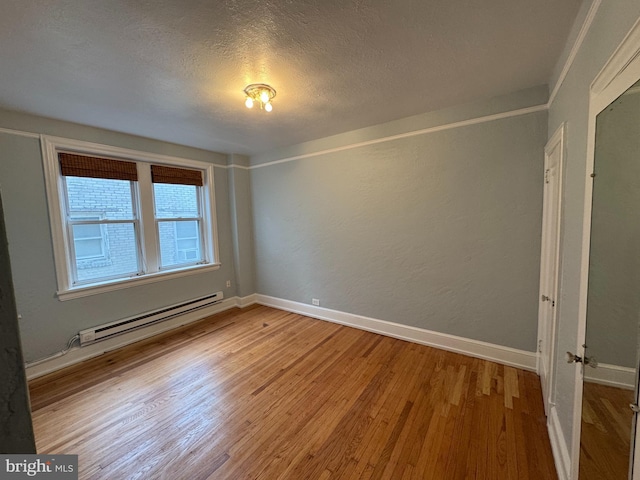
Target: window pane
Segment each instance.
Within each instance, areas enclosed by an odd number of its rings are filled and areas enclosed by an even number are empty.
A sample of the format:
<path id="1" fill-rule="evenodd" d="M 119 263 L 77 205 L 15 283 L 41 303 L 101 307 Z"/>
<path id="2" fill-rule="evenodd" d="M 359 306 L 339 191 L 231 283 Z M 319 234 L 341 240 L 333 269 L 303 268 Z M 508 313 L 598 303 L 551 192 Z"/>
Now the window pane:
<path id="1" fill-rule="evenodd" d="M 78 260 L 105 258 L 104 244 L 104 240 L 101 226 L 98 224 L 73 225 L 73 235 L 76 258 Z"/>
<path id="2" fill-rule="evenodd" d="M 163 221 L 158 223 L 161 259 L 161 267 L 164 268 L 171 266 L 196 263 L 202 260 L 199 221 Z"/>
<path id="3" fill-rule="evenodd" d="M 197 238 L 194 238 L 190 239 L 177 239 L 177 246 L 178 250 L 197 250 L 198 248 L 198 240 Z"/>
<path id="4" fill-rule="evenodd" d="M 104 252 L 102 238 L 96 239 L 76 239 L 75 243 L 76 259 L 83 259 L 99 257 L 104 257 Z"/>
<path id="5" fill-rule="evenodd" d="M 133 206 L 131 188 L 131 182 L 127 180 L 114 180 L 97 178 L 77 177 L 64 177 L 66 184 L 70 216 L 73 219 L 98 218 L 112 220 L 133 219 Z"/>
<path id="6" fill-rule="evenodd" d="M 102 237 L 101 228 L 99 224 L 85 224 L 81 225 L 74 225 L 74 237 L 76 240 L 83 239 L 100 238 Z"/>
<path id="7" fill-rule="evenodd" d="M 181 239 L 198 237 L 198 222 L 192 221 L 183 221 L 179 222 L 176 222 L 176 234 L 177 238 Z"/>
<path id="8" fill-rule="evenodd" d="M 156 218 L 199 217 L 198 200 L 198 187 L 190 185 L 166 184 L 158 183 L 154 183 L 154 190 L 155 212 Z"/>
<path id="9" fill-rule="evenodd" d="M 138 273 L 138 253 L 135 228 L 133 223 L 117 223 L 111 224 L 98 225 L 104 235 L 99 239 L 74 238 L 74 243 L 76 250 L 76 263 L 77 281 L 82 283 L 114 278 L 125 278 Z M 101 243 L 102 255 L 89 258 L 86 254 L 97 251 L 97 241 Z M 82 233 L 82 227 L 94 227 L 94 225 L 73 225 L 74 237 L 77 230 Z"/>

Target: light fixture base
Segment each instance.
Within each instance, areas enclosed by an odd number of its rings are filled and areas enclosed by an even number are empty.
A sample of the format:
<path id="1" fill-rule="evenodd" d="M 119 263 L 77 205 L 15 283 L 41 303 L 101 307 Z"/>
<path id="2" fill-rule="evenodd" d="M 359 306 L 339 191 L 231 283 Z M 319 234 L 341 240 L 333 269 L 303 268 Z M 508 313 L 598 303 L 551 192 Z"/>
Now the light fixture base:
<path id="1" fill-rule="evenodd" d="M 272 99 L 276 97 L 276 90 L 269 85 L 260 83 L 261 84 L 251 84 L 244 88 L 244 92 L 246 96 L 245 101 L 246 108 L 252 108 L 254 104 L 258 104 L 260 108 L 269 112 L 271 111 L 273 107 L 271 103 Z"/>

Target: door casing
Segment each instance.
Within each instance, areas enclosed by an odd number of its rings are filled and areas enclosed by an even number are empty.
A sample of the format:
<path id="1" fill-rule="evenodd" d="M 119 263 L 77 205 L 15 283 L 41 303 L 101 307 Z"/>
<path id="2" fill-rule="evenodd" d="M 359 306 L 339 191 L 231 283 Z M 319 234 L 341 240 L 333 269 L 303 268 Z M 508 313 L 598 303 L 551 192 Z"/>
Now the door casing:
<path id="1" fill-rule="evenodd" d="M 563 123 L 556 131 L 545 147 L 544 178 L 545 183 L 543 209 L 542 238 L 538 327 L 538 372 L 541 378 L 544 405 L 546 416 L 550 418 L 550 412 L 555 403 L 554 394 L 554 368 L 555 348 L 557 328 L 559 280 L 560 276 L 562 207 L 562 199 L 564 175 L 564 140 L 565 124 Z M 557 160 L 556 172 L 551 171 L 550 163 Z"/>

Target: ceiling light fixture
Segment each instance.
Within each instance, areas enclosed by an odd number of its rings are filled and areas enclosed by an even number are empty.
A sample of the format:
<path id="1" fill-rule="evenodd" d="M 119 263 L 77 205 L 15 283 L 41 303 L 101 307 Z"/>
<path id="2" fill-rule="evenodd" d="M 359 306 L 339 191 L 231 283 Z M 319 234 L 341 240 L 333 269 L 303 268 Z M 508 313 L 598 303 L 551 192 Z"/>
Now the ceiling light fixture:
<path id="1" fill-rule="evenodd" d="M 271 101 L 276 95 L 275 89 L 266 84 L 250 84 L 243 90 L 246 96 L 245 105 L 248 108 L 252 108 L 256 103 L 260 105 L 260 108 L 266 110 L 267 112 L 271 112 L 273 108 Z"/>

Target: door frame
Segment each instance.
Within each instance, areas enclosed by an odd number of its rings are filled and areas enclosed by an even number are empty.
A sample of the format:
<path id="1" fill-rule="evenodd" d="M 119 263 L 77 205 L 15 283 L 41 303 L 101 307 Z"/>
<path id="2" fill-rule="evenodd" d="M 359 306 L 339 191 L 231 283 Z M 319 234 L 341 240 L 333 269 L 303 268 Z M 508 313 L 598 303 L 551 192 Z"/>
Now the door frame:
<path id="1" fill-rule="evenodd" d="M 548 294 L 556 303 L 557 308 L 553 308 L 549 326 L 543 313 L 546 304 L 540 299 L 538 317 L 538 341 L 537 368 L 538 374 L 542 377 L 541 361 L 545 360 L 548 370 L 544 379 L 547 387 L 542 389 L 546 394 L 543 400 L 545 411 L 549 419 L 551 415 L 551 410 L 555 403 L 554 370 L 555 347 L 557 330 L 558 305 L 561 260 L 563 196 L 565 145 L 565 123 L 563 122 L 554 133 L 544 149 L 544 167 L 546 172 L 549 157 L 559 149 L 557 204 L 553 206 L 556 216 L 556 232 L 553 247 L 550 251 L 542 251 L 540 273 L 540 296 Z M 542 245 L 543 250 L 548 232 L 545 230 L 546 216 L 550 214 L 549 203 L 550 199 L 545 188 L 543 203 Z M 546 265 L 548 265 L 549 256 L 552 256 L 553 266 L 555 274 L 551 281 L 552 286 L 551 291 L 542 291 L 547 276 Z M 551 334 L 547 336 L 551 341 L 546 346 L 548 354 L 543 357 L 540 346 L 549 330 Z"/>
<path id="2" fill-rule="evenodd" d="M 587 144 L 583 228 L 578 327 L 575 351 L 577 355 L 584 356 L 584 345 L 586 338 L 586 324 L 589 268 L 593 182 L 591 175 L 594 169 L 595 159 L 596 116 L 630 87 L 640 79 L 640 19 L 638 19 L 590 85 Z M 575 371 L 575 380 L 571 461 L 571 480 L 577 480 L 579 472 L 580 443 L 582 408 L 583 382 L 582 366 L 577 365 Z M 640 466 L 640 443 L 636 441 L 633 458 L 638 460 Z M 640 468 L 636 468 L 633 473 L 633 480 L 640 480 Z"/>

